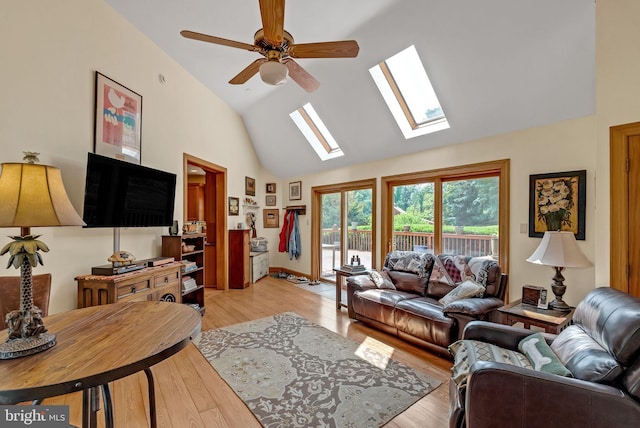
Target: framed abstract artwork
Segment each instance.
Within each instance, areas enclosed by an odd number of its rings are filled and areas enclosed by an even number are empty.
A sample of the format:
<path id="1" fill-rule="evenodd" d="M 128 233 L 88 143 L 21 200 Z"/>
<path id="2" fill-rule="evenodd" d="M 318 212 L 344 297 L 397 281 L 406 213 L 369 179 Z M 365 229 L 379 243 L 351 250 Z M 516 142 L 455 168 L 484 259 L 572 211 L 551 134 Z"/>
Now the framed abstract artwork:
<path id="1" fill-rule="evenodd" d="M 529 227 L 529 237 L 542 237 L 545 231 L 570 231 L 574 233 L 577 240 L 585 240 L 586 179 L 586 169 L 576 171 L 530 175 Z"/>
<path id="2" fill-rule="evenodd" d="M 141 130 L 142 96 L 137 93 L 100 73 L 96 71 L 95 90 L 94 143 L 94 153 L 138 164 L 141 164 Z"/>

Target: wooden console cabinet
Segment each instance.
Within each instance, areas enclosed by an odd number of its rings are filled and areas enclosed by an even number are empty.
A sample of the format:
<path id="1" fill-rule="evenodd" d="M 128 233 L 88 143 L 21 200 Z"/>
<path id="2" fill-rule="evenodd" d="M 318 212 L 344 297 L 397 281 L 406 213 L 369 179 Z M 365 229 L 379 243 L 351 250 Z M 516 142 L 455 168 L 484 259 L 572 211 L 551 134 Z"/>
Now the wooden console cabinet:
<path id="1" fill-rule="evenodd" d="M 76 277 L 78 289 L 78 308 L 128 301 L 154 301 L 161 300 L 181 302 L 181 284 L 180 263 L 173 262 L 168 264 L 156 267 L 151 267 L 123 274 L 106 276 L 102 275 L 84 275 Z"/>

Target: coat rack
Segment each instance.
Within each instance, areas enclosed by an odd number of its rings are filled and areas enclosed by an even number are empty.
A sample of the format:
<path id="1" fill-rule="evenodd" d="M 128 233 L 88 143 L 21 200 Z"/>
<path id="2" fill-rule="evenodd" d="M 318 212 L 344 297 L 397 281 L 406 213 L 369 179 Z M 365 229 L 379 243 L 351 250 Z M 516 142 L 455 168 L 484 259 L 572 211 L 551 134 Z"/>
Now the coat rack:
<path id="1" fill-rule="evenodd" d="M 306 215 L 306 205 L 289 205 L 291 206 L 286 206 L 285 209 L 287 211 L 295 211 L 299 214 L 297 215 Z"/>

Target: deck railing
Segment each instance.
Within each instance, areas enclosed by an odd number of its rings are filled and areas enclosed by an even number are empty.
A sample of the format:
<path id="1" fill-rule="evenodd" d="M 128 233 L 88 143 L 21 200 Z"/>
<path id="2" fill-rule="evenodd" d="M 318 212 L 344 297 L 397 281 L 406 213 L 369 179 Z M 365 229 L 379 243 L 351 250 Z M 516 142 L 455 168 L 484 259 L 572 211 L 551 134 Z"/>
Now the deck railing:
<path id="1" fill-rule="evenodd" d="M 443 233 L 443 252 L 451 254 L 461 254 L 472 256 L 497 255 L 497 238 L 489 235 L 482 235 Z M 434 233 L 414 232 L 393 232 L 393 239 L 394 248 L 400 251 L 423 250 L 431 250 L 435 247 L 433 243 L 434 237 Z M 348 249 L 359 251 L 371 251 L 372 247 L 371 243 L 372 237 L 371 231 L 361 230 L 348 230 Z M 331 245 L 340 246 L 340 235 L 339 231 L 332 229 L 324 229 L 322 235 L 322 243 Z"/>

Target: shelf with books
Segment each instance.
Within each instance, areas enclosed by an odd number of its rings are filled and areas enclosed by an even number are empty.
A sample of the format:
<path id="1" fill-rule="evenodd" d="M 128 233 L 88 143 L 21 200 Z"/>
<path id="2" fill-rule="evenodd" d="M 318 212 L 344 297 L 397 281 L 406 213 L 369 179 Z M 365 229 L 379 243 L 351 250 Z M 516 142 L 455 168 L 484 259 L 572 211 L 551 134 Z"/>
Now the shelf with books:
<path id="1" fill-rule="evenodd" d="M 204 314 L 204 279 L 205 261 L 204 252 L 206 235 L 198 233 L 189 234 L 162 236 L 162 255 L 166 257 L 173 257 L 182 263 L 181 271 L 182 279 L 181 283 L 182 297 L 182 303 L 189 304 L 193 306 L 197 305 L 201 314 Z M 185 287 L 185 279 L 188 283 Z"/>

